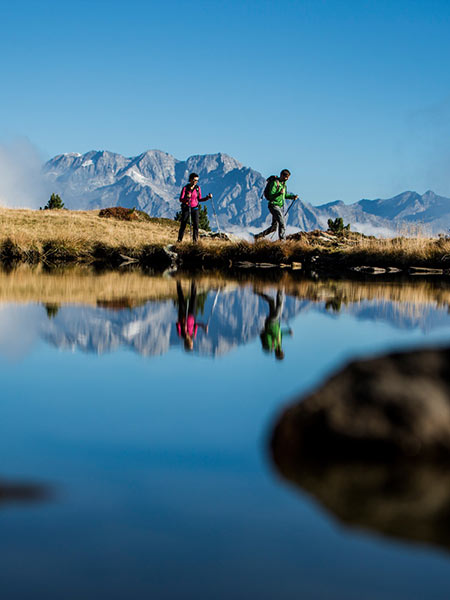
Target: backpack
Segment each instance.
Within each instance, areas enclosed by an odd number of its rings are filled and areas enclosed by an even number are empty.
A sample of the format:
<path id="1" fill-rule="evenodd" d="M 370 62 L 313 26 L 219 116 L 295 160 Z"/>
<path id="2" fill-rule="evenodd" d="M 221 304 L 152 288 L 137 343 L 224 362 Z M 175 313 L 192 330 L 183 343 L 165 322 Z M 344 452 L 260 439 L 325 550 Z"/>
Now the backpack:
<path id="1" fill-rule="evenodd" d="M 274 180 L 278 180 L 278 177 L 273 175 L 268 178 L 267 178 L 266 182 L 267 182 L 263 193 L 264 197 L 269 201 L 273 200 L 272 199 L 269 194 L 269 191 L 272 185 Z"/>

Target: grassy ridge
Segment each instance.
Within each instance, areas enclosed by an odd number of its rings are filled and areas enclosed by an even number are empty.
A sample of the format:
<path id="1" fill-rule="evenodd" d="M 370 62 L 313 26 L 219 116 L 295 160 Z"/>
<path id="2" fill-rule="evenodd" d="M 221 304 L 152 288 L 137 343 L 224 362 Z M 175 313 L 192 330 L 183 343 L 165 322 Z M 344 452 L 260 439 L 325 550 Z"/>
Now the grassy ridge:
<path id="1" fill-rule="evenodd" d="M 162 248 L 177 241 L 178 223 L 168 219 L 151 219 L 147 222 L 107 219 L 98 217 L 99 211 L 68 211 L 64 210 L 44 211 L 0 208 L 0 261 L 4 263 L 19 262 L 54 264 L 81 263 L 97 263 L 116 267 L 124 261 L 123 255 L 133 258 L 143 265 L 166 267 L 171 262 Z M 215 239 L 206 240 L 196 245 L 189 243 L 178 244 L 176 250 L 184 266 L 196 268 L 200 266 L 227 268 L 242 261 L 276 264 L 298 262 L 309 268 L 336 269 L 340 270 L 359 265 L 405 268 L 411 266 L 422 266 L 449 269 L 450 265 L 450 240 L 419 237 L 412 238 L 378 239 L 355 235 L 348 238 L 336 238 L 332 241 L 310 234 L 304 234 L 301 239 L 284 242 L 261 241 L 255 244 L 246 242 L 232 243 Z"/>

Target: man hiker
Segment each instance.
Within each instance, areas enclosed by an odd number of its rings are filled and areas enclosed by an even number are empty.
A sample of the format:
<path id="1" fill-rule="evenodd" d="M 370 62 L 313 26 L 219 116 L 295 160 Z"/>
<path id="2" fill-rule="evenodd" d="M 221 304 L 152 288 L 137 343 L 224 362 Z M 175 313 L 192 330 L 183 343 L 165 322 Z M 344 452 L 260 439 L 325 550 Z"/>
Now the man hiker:
<path id="1" fill-rule="evenodd" d="M 278 177 L 274 176 L 268 177 L 264 195 L 268 202 L 268 208 L 272 216 L 272 223 L 270 227 L 254 236 L 255 241 L 274 232 L 278 226 L 279 240 L 285 240 L 285 222 L 284 205 L 286 199 L 296 200 L 299 196 L 287 193 L 286 183 L 292 173 L 287 169 L 283 169 Z"/>
<path id="2" fill-rule="evenodd" d="M 201 191 L 198 184 L 199 178 L 198 174 L 192 172 L 189 176 L 189 182 L 183 187 L 180 195 L 181 209 L 181 221 L 178 236 L 178 242 L 182 242 L 185 229 L 190 215 L 191 217 L 193 232 L 193 241 L 198 242 L 199 214 L 199 203 L 206 201 L 212 198 L 212 193 L 208 194 L 205 198 L 201 198 Z"/>
<path id="3" fill-rule="evenodd" d="M 269 314 L 265 321 L 264 328 L 260 334 L 261 343 L 264 351 L 271 353 L 273 351 L 277 360 L 284 360 L 284 353 L 282 349 L 282 338 L 285 333 L 292 335 L 293 331 L 289 328 L 281 328 L 281 319 L 284 299 L 284 295 L 281 290 L 277 290 L 276 301 L 271 297 L 255 290 L 255 293 L 266 301 L 269 306 Z"/>

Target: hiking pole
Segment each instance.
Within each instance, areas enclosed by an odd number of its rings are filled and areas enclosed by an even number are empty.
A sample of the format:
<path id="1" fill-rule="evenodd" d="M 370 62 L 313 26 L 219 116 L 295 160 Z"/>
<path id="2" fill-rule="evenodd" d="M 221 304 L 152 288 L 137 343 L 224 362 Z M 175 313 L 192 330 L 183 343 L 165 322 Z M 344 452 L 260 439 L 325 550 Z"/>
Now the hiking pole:
<path id="1" fill-rule="evenodd" d="M 286 217 L 293 205 L 296 201 L 298 198 L 299 197 L 295 198 L 294 198 L 284 215 Z"/>
<path id="2" fill-rule="evenodd" d="M 216 293 L 212 308 L 206 325 L 209 326 L 209 323 L 214 311 L 218 298 L 220 294 L 220 288 L 219 288 Z"/>
<path id="3" fill-rule="evenodd" d="M 191 221 L 191 209 L 189 206 L 189 224 L 190 234 L 191 242 L 193 242 L 193 233 Z"/>
<path id="4" fill-rule="evenodd" d="M 220 228 L 216 211 L 214 201 L 212 196 L 211 195 L 211 199 L 213 210 L 215 217 L 216 224 L 218 231 L 219 235 L 221 235 L 221 231 Z"/>

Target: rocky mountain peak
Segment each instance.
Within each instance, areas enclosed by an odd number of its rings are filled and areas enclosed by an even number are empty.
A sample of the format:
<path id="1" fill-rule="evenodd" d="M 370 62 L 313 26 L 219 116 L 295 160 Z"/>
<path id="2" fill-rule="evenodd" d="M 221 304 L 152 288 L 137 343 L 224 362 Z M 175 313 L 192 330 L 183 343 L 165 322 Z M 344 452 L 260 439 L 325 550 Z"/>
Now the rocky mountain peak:
<path id="1" fill-rule="evenodd" d="M 179 195 L 181 187 L 187 182 L 189 173 L 198 172 L 203 194 L 213 193 L 221 228 L 241 228 L 255 231 L 266 225 L 270 219 L 266 201 L 261 198 L 267 179 L 260 173 L 243 165 L 234 158 L 224 153 L 191 156 L 183 161 L 157 149 L 151 149 L 131 158 L 104 150 L 93 150 L 82 155 L 74 153 L 58 155 L 45 164 L 43 170 L 50 189 L 60 195 L 69 209 L 89 209 L 120 205 L 137 208 L 157 217 L 172 217 L 179 208 Z M 414 191 L 406 191 L 390 199 L 362 200 L 353 204 L 346 204 L 340 200 L 317 206 L 298 201 L 289 214 L 288 225 L 307 230 L 326 228 L 328 218 L 341 217 L 354 228 L 377 235 L 378 231 L 385 235 L 395 231 L 400 223 L 423 222 L 433 232 L 447 231 L 450 225 L 450 200 L 429 190 L 422 196 Z"/>

